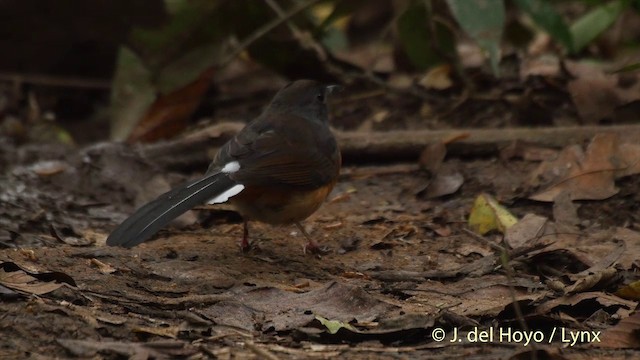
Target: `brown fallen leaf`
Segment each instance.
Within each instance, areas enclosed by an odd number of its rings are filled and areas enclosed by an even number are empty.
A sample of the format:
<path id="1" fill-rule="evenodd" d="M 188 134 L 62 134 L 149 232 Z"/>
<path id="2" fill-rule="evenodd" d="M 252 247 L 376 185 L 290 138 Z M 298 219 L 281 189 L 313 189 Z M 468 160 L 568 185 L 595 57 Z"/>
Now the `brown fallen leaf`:
<path id="1" fill-rule="evenodd" d="M 534 186 L 540 184 L 545 188 L 529 197 L 533 200 L 550 202 L 563 192 L 568 192 L 570 200 L 604 200 L 618 193 L 614 183 L 614 172 L 619 168 L 610 162 L 615 153 L 617 146 L 617 137 L 612 134 L 601 134 L 594 137 L 585 152 L 578 146 L 572 146 L 565 148 L 555 160 L 542 163 L 532 174 L 530 184 Z"/>
<path id="2" fill-rule="evenodd" d="M 559 231 L 566 232 L 577 232 L 577 227 L 580 223 L 580 220 L 578 216 L 578 206 L 571 199 L 571 194 L 568 192 L 562 192 L 556 196 L 553 203 L 553 213 L 554 219 Z"/>
<path id="3" fill-rule="evenodd" d="M 397 307 L 382 301 L 371 295 L 358 286 L 340 282 L 330 282 L 320 287 L 301 293 L 299 288 L 294 292 L 271 287 L 252 288 L 234 296 L 233 300 L 222 301 L 202 309 L 201 314 L 217 323 L 233 326 L 251 331 L 255 330 L 256 318 L 270 319 L 268 323 L 262 324 L 278 331 L 296 329 L 307 324 L 314 319 L 315 314 L 329 319 L 349 322 L 356 318 L 358 323 L 365 321 L 372 321 L 383 316 Z"/>
<path id="4" fill-rule="evenodd" d="M 141 333 L 146 334 L 155 335 L 168 338 L 175 339 L 181 329 L 177 326 L 169 326 L 165 327 L 134 327 L 131 332 L 137 333 Z"/>
<path id="5" fill-rule="evenodd" d="M 72 278 L 65 274 L 59 272 L 37 273 L 28 272 L 20 267 L 16 264 L 11 262 L 4 262 L 0 264 L 0 285 L 10 289 L 29 294 L 42 295 L 55 290 L 67 284 L 76 287 L 75 283 Z"/>
<path id="6" fill-rule="evenodd" d="M 456 172 L 452 174 L 438 174 L 431 180 L 426 188 L 418 192 L 418 196 L 423 199 L 432 199 L 453 194 L 459 190 L 464 183 L 464 178 L 460 172 Z"/>
<path id="7" fill-rule="evenodd" d="M 203 96 L 210 85 L 216 69 L 212 67 L 205 71 L 197 78 L 192 82 L 167 94 L 159 95 L 148 109 L 143 117 L 132 130 L 127 139 L 127 143 L 144 142 L 152 142 L 160 139 L 164 139 L 173 137 L 187 126 L 187 120 L 196 109 L 200 103 Z"/>
<path id="8" fill-rule="evenodd" d="M 640 144 L 634 144 L 626 143 L 624 144 L 620 144 L 617 149 L 616 156 L 614 160 L 618 166 L 618 169 L 615 174 L 616 178 L 619 178 L 627 176 L 634 175 L 640 173 Z"/>
<path id="9" fill-rule="evenodd" d="M 528 213 L 514 225 L 506 229 L 505 236 L 505 242 L 513 249 L 518 248 L 536 241 L 540 236 L 544 234 L 545 226 L 548 222 L 548 218 L 539 215 Z"/>
<path id="10" fill-rule="evenodd" d="M 619 110 L 639 99 L 640 89 L 638 82 L 638 75 L 631 72 L 618 73 L 607 72 L 603 66 L 598 66 L 591 62 L 581 62 L 565 61 L 564 68 L 571 74 L 572 78 L 567 87 L 578 112 L 585 123 L 596 123 L 603 120 L 609 120 L 620 121 Z"/>
<path id="11" fill-rule="evenodd" d="M 582 292 L 592 289 L 597 286 L 604 284 L 608 282 L 617 275 L 618 271 L 614 268 L 608 268 L 603 270 L 596 273 L 589 274 L 580 278 L 573 284 L 564 288 L 565 295 L 566 294 Z"/>
<path id="12" fill-rule="evenodd" d="M 601 72 L 593 70 L 590 76 L 580 77 L 570 81 L 567 87 L 578 112 L 583 121 L 588 124 L 596 124 L 603 120 L 611 119 L 616 107 L 623 104 L 615 89 L 617 82 L 614 76 L 608 76 Z"/>
<path id="13" fill-rule="evenodd" d="M 130 359 L 153 359 L 187 358 L 197 353 L 197 349 L 186 342 L 176 340 L 152 342 L 138 343 L 115 341 L 85 340 L 65 339 L 56 339 L 58 343 L 72 354 L 79 357 L 93 357 L 98 356 L 98 353 L 105 353 L 122 355 Z"/>
<path id="14" fill-rule="evenodd" d="M 599 342 L 592 343 L 591 346 L 599 348 L 640 348 L 640 322 L 640 312 L 633 313 L 633 315 L 621 320 L 618 324 L 602 332 Z"/>
<path id="15" fill-rule="evenodd" d="M 421 169 L 428 171 L 431 175 L 437 174 L 445 158 L 447 153 L 446 144 L 443 142 L 436 142 L 438 143 L 431 144 L 425 147 L 425 148 L 420 155 L 418 162 Z"/>
<path id="16" fill-rule="evenodd" d="M 623 299 L 619 297 L 601 292 L 585 292 L 582 293 L 567 295 L 544 302 L 535 309 L 536 314 L 544 315 L 556 311 L 560 308 L 564 308 L 568 306 L 578 308 L 579 311 L 588 313 L 589 315 L 600 309 L 606 309 L 609 313 L 613 312 L 621 318 L 626 318 L 636 309 L 636 302 Z M 579 304 L 586 305 L 590 303 L 596 307 L 588 307 L 586 306 L 578 307 Z"/>

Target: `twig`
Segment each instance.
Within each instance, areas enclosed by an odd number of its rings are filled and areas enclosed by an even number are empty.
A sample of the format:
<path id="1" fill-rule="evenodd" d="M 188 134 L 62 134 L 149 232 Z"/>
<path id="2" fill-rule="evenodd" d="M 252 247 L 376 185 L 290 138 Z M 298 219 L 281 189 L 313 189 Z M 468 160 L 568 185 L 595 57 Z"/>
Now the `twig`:
<path id="1" fill-rule="evenodd" d="M 490 241 L 483 237 L 465 228 L 461 229 L 473 238 L 482 242 L 483 243 L 488 245 L 499 252 L 500 256 L 499 256 L 502 266 L 505 270 L 507 278 L 509 281 L 508 287 L 517 320 L 524 332 L 529 332 L 528 326 L 524 318 L 524 315 L 517 300 L 517 295 L 514 288 L 515 276 L 515 272 L 510 263 L 507 249 Z M 535 351 L 532 355 L 532 359 L 536 360 Z M 537 344 L 533 343 L 532 346 L 535 348 Z"/>
<path id="2" fill-rule="evenodd" d="M 104 79 L 92 79 L 76 77 L 62 76 L 58 76 L 39 74 L 4 73 L 0 73 L 0 81 L 12 82 L 20 84 L 25 83 L 34 84 L 44 86 L 76 88 L 103 89 L 110 89 L 111 85 L 110 80 Z"/>
<path id="3" fill-rule="evenodd" d="M 479 235 L 468 229 L 462 227 L 462 231 L 466 233 L 472 237 L 472 238 L 477 240 L 484 244 L 489 246 L 493 249 L 499 252 L 506 252 L 505 248 L 497 244 L 496 244 L 482 236 Z"/>
<path id="4" fill-rule="evenodd" d="M 279 18 L 286 22 L 287 25 L 291 31 L 294 35 L 295 36 L 300 36 L 300 32 L 301 33 L 299 29 L 290 19 L 286 17 L 286 14 L 280 6 L 275 0 L 265 0 L 265 1 L 269 7 L 271 7 Z"/>
<path id="5" fill-rule="evenodd" d="M 279 360 L 279 357 L 272 353 L 266 349 L 257 346 L 252 342 L 248 341 L 244 343 L 246 347 L 261 358 L 263 359 L 274 360 Z"/>
<path id="6" fill-rule="evenodd" d="M 225 66 L 256 41 L 295 15 L 321 0 L 307 0 L 294 6 L 285 13 L 282 16 L 271 21 L 255 31 L 241 42 L 229 55 L 221 60 L 218 64 L 218 66 L 223 67 Z"/>
<path id="7" fill-rule="evenodd" d="M 581 144 L 600 133 L 615 133 L 621 143 L 636 142 L 640 137 L 640 125 L 618 125 L 616 126 L 596 126 L 540 128 L 477 129 L 441 130 L 411 130 L 380 132 L 359 132 L 355 131 L 345 132 L 336 131 L 336 136 L 346 163 L 365 163 L 373 160 L 377 163 L 393 161 L 397 162 L 409 160 L 415 161 L 426 146 L 438 142 L 463 134 L 468 136 L 447 146 L 448 156 L 463 156 L 467 157 L 494 156 L 505 146 L 517 140 L 523 140 L 541 146 L 559 148 L 572 144 Z M 208 165 L 211 160 L 211 150 L 223 144 L 242 128 L 242 123 L 219 123 L 179 139 L 152 144 L 139 145 L 140 150 L 152 163 L 169 168 L 189 168 Z"/>
<path id="8" fill-rule="evenodd" d="M 524 315 L 521 308 L 519 303 L 518 303 L 514 286 L 515 278 L 515 272 L 510 262 L 509 257 L 507 251 L 502 251 L 500 257 L 502 265 L 506 272 L 507 277 L 510 281 L 508 286 L 514 310 L 517 320 L 521 327 L 524 332 L 529 333 L 529 328 L 524 318 Z M 537 360 L 537 356 L 536 351 L 532 351 L 531 354 L 531 360 Z M 532 342 L 532 349 L 537 350 L 538 347 L 536 342 Z"/>

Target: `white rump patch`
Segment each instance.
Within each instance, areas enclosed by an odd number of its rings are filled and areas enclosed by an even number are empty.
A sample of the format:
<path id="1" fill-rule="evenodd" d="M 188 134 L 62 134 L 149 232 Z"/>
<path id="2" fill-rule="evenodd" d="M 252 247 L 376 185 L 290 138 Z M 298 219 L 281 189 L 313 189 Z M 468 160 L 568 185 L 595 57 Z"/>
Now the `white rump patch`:
<path id="1" fill-rule="evenodd" d="M 222 174 L 223 173 L 233 173 L 237 172 L 240 168 L 240 165 L 238 161 L 232 161 L 228 163 L 221 169 Z"/>
<path id="2" fill-rule="evenodd" d="M 242 191 L 243 189 L 244 191 L 245 186 L 241 184 L 237 184 L 224 192 L 208 201 L 208 204 L 217 204 L 226 202 L 230 198 L 236 195 Z M 229 165 L 230 163 L 225 166 L 225 167 Z"/>

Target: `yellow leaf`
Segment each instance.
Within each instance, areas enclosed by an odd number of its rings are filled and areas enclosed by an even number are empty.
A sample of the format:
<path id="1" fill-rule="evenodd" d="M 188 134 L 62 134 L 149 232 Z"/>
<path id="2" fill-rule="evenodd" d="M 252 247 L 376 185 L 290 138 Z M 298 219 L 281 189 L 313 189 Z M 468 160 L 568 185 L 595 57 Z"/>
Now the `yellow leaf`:
<path id="1" fill-rule="evenodd" d="M 497 230 L 503 233 L 510 227 L 517 223 L 518 219 L 513 215 L 504 207 L 497 202 L 492 196 L 483 193 L 478 196 L 475 201 L 468 222 L 472 230 L 479 234 L 483 235 L 492 230 Z"/>
<path id="2" fill-rule="evenodd" d="M 621 288 L 617 291 L 614 294 L 622 298 L 632 300 L 640 300 L 640 281 L 636 281 L 629 284 Z"/>

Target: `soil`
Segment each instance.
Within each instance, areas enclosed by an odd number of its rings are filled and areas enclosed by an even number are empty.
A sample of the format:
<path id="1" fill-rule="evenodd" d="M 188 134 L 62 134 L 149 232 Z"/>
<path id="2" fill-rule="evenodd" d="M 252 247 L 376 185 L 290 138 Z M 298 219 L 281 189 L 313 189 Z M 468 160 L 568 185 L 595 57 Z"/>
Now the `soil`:
<path id="1" fill-rule="evenodd" d="M 186 176 L 159 171 L 142 159 L 94 148 L 7 142 L 2 147 L 4 171 L 0 195 L 0 358 L 185 358 L 256 358 L 279 359 L 318 358 L 553 358 L 558 359 L 638 357 L 636 338 L 624 340 L 619 329 L 632 329 L 637 301 L 612 294 L 636 279 L 639 238 L 637 232 L 638 175 L 617 180 L 618 194 L 600 201 L 573 201 L 578 223 L 565 222 L 553 203 L 528 200 L 530 176 L 542 161 L 494 156 L 448 157 L 434 175 L 416 163 L 346 164 L 336 188 L 318 212 L 304 222 L 307 231 L 329 251 L 321 256 L 303 253 L 304 238 L 294 226 L 275 227 L 251 223 L 252 251 L 243 254 L 238 245 L 243 230 L 240 218 L 228 208 L 198 209 L 192 213 L 199 221 L 185 220 L 160 232 L 153 240 L 131 249 L 106 247 L 105 240 L 110 231 L 130 213 L 147 180 L 160 173 L 167 184 L 181 182 Z M 478 195 L 491 194 L 519 219 L 533 213 L 558 226 L 545 243 L 537 232 L 527 233 L 522 246 L 510 246 L 499 229 L 482 236 L 469 230 L 468 219 Z M 424 190 L 440 174 L 457 174 L 464 180 L 460 189 L 425 199 Z M 338 110 L 338 121 L 367 111 L 344 103 Z M 598 282 L 586 276 L 600 274 Z"/>

